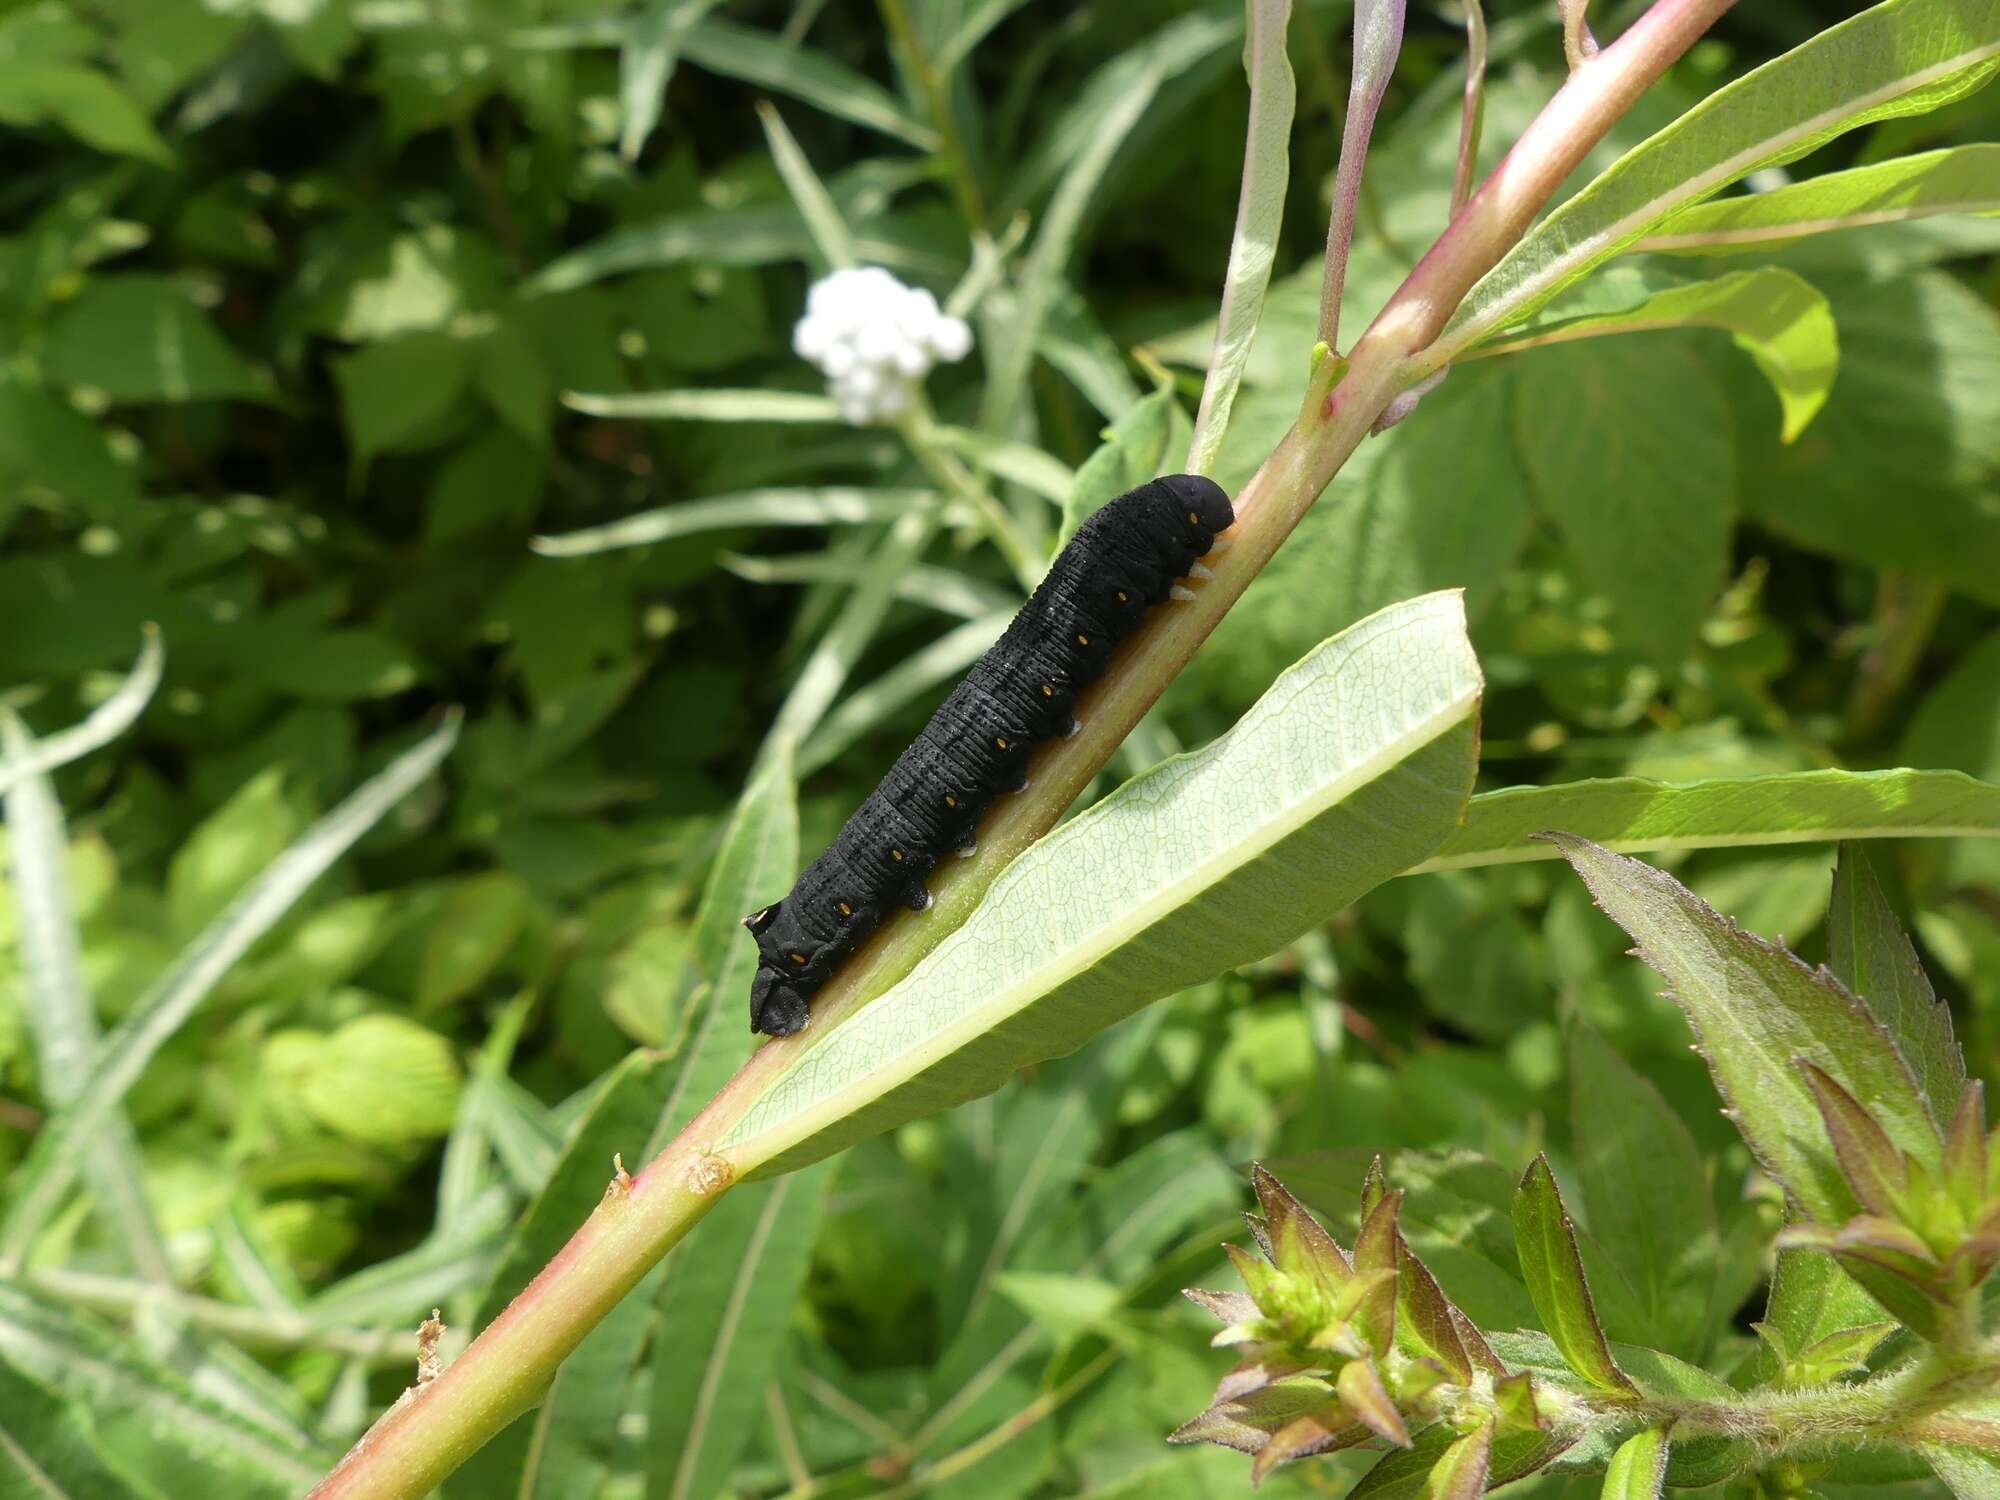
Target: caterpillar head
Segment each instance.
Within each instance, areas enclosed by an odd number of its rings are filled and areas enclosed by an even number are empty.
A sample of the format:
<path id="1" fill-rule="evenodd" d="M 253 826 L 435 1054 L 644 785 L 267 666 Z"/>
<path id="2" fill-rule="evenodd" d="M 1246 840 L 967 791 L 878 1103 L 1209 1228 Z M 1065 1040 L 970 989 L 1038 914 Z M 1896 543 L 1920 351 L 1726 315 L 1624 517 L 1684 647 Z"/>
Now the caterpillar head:
<path id="1" fill-rule="evenodd" d="M 1206 553 L 1214 537 L 1234 524 L 1235 514 L 1228 494 L 1218 485 L 1204 476 L 1184 474 L 1164 476 L 1157 482 L 1182 509 L 1184 517 L 1199 537 L 1198 552 Z"/>
<path id="2" fill-rule="evenodd" d="M 760 967 L 754 977 L 750 992 L 751 1031 L 778 1037 L 793 1035 L 805 1027 L 809 1019 L 807 993 L 786 975 L 767 967 Z"/>

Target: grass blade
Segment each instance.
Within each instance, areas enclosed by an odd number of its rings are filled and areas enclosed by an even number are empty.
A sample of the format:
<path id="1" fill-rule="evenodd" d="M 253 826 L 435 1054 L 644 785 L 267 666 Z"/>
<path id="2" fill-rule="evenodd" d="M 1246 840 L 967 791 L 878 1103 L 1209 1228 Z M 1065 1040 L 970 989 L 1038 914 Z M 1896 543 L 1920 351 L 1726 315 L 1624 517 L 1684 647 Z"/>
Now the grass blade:
<path id="1" fill-rule="evenodd" d="M 665 95 L 687 32 L 718 4 L 720 0 L 659 0 L 649 9 L 631 20 L 619 51 L 619 91 L 623 119 L 619 149 L 628 161 L 636 161 L 660 119 Z"/>
<path id="2" fill-rule="evenodd" d="M 689 501 L 648 511 L 602 526 L 532 540 L 531 548 L 544 557 L 575 557 L 623 547 L 647 545 L 705 531 L 774 526 L 830 526 L 892 521 L 933 495 L 929 490 L 830 488 L 815 489 L 766 489 Z"/>
<path id="3" fill-rule="evenodd" d="M 562 393 L 563 404 L 586 414 L 627 419 L 819 423 L 840 422 L 838 407 L 829 396 L 768 390 L 687 389 L 630 394 Z"/>
<path id="4" fill-rule="evenodd" d="M 758 101 L 757 111 L 772 157 L 827 269 L 837 269 L 855 265 L 859 260 L 852 236 L 830 195 L 775 108 L 765 101 Z"/>
<path id="5" fill-rule="evenodd" d="M 1242 184 L 1214 343 L 1185 468 L 1206 475 L 1214 465 L 1261 317 L 1280 232 L 1289 177 L 1289 148 L 1297 87 L 1286 49 L 1291 0 L 1249 0 L 1244 66 L 1250 84 Z"/>
<path id="6" fill-rule="evenodd" d="M 794 97 L 827 113 L 902 140 L 927 151 L 938 149 L 936 133 L 910 115 L 892 95 L 865 77 L 819 53 L 786 44 L 761 30 L 710 17 L 693 26 L 684 37 L 682 51 L 687 60 L 709 71 Z"/>
<path id="7" fill-rule="evenodd" d="M 868 731 L 904 705 L 942 682 L 958 678 L 996 641 L 1012 617 L 1011 609 L 973 620 L 935 640 L 850 695 L 818 724 L 798 751 L 799 773 L 807 776 L 832 760 Z"/>
<path id="8" fill-rule="evenodd" d="M 27 768 L 4 794 L 4 810 L 11 857 L 11 889 L 16 899 L 26 1025 L 34 1045 L 37 1080 L 48 1103 L 59 1110 L 74 1103 L 98 1056 L 100 1033 L 96 1012 L 83 976 L 79 933 L 71 901 L 66 825 L 36 746 L 13 713 L 0 708 L 0 751 L 12 765 Z M 91 1184 L 136 1269 L 150 1281 L 166 1285 L 174 1281 L 164 1244 L 145 1194 L 139 1143 L 122 1106 L 106 1114 Z"/>
<path id="9" fill-rule="evenodd" d="M 2000 789 L 1957 772 L 1896 769 L 1870 772 L 1820 770 L 1675 784 L 1634 777 L 1589 780 L 1556 786 L 1507 788 L 1473 797 L 1464 823 L 1414 873 L 1555 858 L 1559 852 L 1534 837 L 1544 829 L 1561 828 L 1621 853 L 1831 842 L 1867 838 L 2000 836 Z"/>
<path id="10" fill-rule="evenodd" d="M 436 769 L 456 740 L 460 720 L 456 713 L 346 799 L 268 866 L 183 952 L 110 1035 L 74 1099 L 43 1127 L 19 1173 L 5 1219 L 0 1222 L 0 1261 L 19 1260 L 58 1205 L 104 1131 L 106 1123 L 161 1046 L 176 1033 L 221 978 L 361 836 Z"/>
<path id="11" fill-rule="evenodd" d="M 83 756 L 117 738 L 138 718 L 160 683 L 163 664 L 163 652 L 158 627 L 148 624 L 144 628 L 141 652 L 121 685 L 75 726 L 35 740 L 20 749 L 10 748 L 0 753 L 0 795 L 24 778 L 46 773 Z"/>

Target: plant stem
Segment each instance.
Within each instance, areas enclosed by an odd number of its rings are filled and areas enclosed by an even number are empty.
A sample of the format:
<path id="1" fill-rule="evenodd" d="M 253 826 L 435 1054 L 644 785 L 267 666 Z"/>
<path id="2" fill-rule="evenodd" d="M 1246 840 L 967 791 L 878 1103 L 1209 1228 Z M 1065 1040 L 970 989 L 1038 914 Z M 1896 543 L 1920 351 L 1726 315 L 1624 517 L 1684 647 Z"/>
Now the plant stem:
<path id="1" fill-rule="evenodd" d="M 1890 569 L 1881 574 L 1869 643 L 1861 658 L 1846 712 L 1843 737 L 1849 744 L 1867 739 L 1875 733 L 1915 672 L 1943 611 L 1949 593 L 1945 586 Z"/>
<path id="2" fill-rule="evenodd" d="M 987 210 L 956 127 L 948 90 L 948 81 L 922 47 L 905 0 L 878 0 L 878 7 L 906 66 L 923 94 L 938 137 L 954 200 L 969 231 L 984 230 Z"/>
<path id="3" fill-rule="evenodd" d="M 1617 42 L 1576 71 L 1383 310 L 1344 364 L 1322 361 L 1333 388 L 1317 398 L 1236 498 L 1237 521 L 1192 601 L 1156 611 L 1077 707 L 1080 731 L 1045 748 L 1032 764 L 1030 788 L 1000 801 L 981 827 L 978 852 L 938 872 L 932 909 L 922 922 L 892 919 L 817 993 L 811 1029 L 764 1045 L 673 1142 L 619 1193 L 609 1195 L 529 1287 L 433 1382 L 402 1397 L 313 1493 L 314 1500 L 417 1500 L 538 1398 L 563 1358 L 698 1220 L 733 1181 L 767 1163 L 771 1153 L 753 1138 L 723 1157 L 712 1147 L 772 1084 L 853 1011 L 901 977 L 966 916 L 1003 867 L 1058 820 L 1286 538 L 1394 397 L 1422 373 L 1411 357 L 1439 332 L 1466 291 L 1514 243 L 1555 188 L 1655 77 L 1691 45 L 1731 0 L 1661 0 Z"/>

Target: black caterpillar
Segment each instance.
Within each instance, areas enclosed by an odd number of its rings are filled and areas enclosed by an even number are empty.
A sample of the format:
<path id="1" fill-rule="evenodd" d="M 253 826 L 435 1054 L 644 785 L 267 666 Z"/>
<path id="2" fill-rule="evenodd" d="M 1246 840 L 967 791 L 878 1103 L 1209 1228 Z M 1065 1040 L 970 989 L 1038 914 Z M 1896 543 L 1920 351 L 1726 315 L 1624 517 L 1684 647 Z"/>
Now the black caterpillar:
<path id="1" fill-rule="evenodd" d="M 1028 755 L 1037 744 L 1073 731 L 1073 701 L 1102 674 L 1110 655 L 1235 520 L 1230 500 L 1222 488 L 1201 476 L 1177 475 L 1154 480 L 1111 501 L 1086 520 L 998 641 L 975 664 L 822 855 L 806 869 L 785 899 L 743 918 L 759 945 L 759 965 L 750 993 L 751 1029 L 776 1036 L 792 1035 L 808 1023 L 808 1000 L 844 958 L 873 931 L 892 902 L 920 911 L 930 902 L 925 876 L 946 852 L 970 850 L 976 823 L 995 796 L 1023 788 Z"/>

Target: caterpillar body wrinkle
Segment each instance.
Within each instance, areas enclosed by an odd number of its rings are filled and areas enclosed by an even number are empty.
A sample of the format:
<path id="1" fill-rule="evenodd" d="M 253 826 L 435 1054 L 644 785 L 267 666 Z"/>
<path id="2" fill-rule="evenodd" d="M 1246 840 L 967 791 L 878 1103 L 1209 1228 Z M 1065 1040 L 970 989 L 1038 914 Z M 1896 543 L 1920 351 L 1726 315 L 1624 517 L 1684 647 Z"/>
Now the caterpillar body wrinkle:
<path id="1" fill-rule="evenodd" d="M 759 964 L 750 993 L 751 1029 L 776 1036 L 792 1035 L 807 1025 L 809 998 L 895 904 L 922 910 L 930 901 L 925 877 L 942 857 L 972 847 L 976 824 L 996 796 L 1020 790 L 1032 749 L 1072 731 L 1074 700 L 1103 673 L 1111 653 L 1189 574 L 1235 517 L 1228 495 L 1205 477 L 1178 474 L 1152 481 L 1111 501 L 1086 520 L 1000 638 L 975 664 L 840 832 L 783 899 L 744 918 L 759 947 Z"/>

